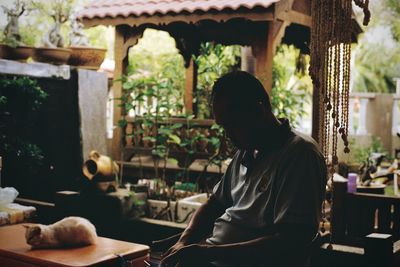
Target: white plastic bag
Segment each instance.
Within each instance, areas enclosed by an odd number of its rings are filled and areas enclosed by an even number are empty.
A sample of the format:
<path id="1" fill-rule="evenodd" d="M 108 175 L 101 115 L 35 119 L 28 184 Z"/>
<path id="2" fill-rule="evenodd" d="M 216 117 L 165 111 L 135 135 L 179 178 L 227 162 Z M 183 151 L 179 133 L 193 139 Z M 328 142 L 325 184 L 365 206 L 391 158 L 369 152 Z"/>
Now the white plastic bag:
<path id="1" fill-rule="evenodd" d="M 4 206 L 11 203 L 15 200 L 19 193 L 18 192 L 15 188 L 11 187 L 1 188 L 0 186 L 0 206 Z"/>

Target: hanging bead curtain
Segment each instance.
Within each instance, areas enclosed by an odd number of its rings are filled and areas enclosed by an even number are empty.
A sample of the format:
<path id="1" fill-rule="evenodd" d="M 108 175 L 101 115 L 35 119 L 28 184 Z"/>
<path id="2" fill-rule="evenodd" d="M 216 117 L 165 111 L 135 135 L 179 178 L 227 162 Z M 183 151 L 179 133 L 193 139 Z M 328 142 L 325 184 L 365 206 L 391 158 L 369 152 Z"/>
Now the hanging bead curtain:
<path id="1" fill-rule="evenodd" d="M 318 139 L 321 145 L 324 156 L 328 163 L 331 176 L 335 167 L 338 163 L 337 151 L 338 139 L 341 138 L 344 144 L 344 152 L 349 154 L 348 129 L 349 101 L 350 77 L 351 36 L 352 20 L 352 0 L 312 0 L 311 56 L 310 73 L 313 81 L 314 91 L 319 93 L 319 109 L 320 115 Z M 368 0 L 354 0 L 355 4 L 363 9 L 364 15 L 364 25 L 368 24 L 370 17 L 370 13 L 368 7 Z M 327 158 L 331 155 L 331 159 Z"/>

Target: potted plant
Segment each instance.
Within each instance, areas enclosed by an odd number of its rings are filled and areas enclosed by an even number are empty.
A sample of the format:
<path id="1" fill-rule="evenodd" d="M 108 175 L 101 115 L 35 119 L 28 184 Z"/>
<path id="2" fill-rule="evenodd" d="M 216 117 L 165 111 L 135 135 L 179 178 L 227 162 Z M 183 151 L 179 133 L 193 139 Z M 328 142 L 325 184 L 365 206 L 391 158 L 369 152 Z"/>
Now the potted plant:
<path id="1" fill-rule="evenodd" d="M 19 30 L 19 17 L 23 15 L 26 10 L 25 5 L 21 0 L 16 0 L 14 8 L 10 9 L 4 6 L 1 7 L 7 15 L 8 21 L 6 26 L 4 30 L 4 36 L 1 42 L 0 47 L 0 57 L 6 59 L 16 60 L 24 62 L 33 55 L 33 47 L 27 46 L 21 41 L 21 36 Z"/>
<path id="2" fill-rule="evenodd" d="M 43 41 L 44 47 L 37 48 L 33 58 L 36 61 L 49 63 L 59 65 L 66 64 L 71 54 L 71 50 L 64 48 L 64 39 L 61 33 L 61 27 L 63 23 L 67 22 L 71 10 L 72 2 L 71 0 L 68 1 L 56 0 L 46 4 L 42 3 L 32 2 L 33 6 L 53 19 L 54 23 L 48 32 L 44 37 Z"/>
<path id="3" fill-rule="evenodd" d="M 68 63 L 69 65 L 82 67 L 82 68 L 98 70 L 105 57 L 106 49 L 101 48 L 91 47 L 87 37 L 83 31 L 83 24 L 79 21 L 75 15 L 72 15 L 70 19 L 71 25 L 71 31 L 69 35 L 70 43 L 69 49 L 73 50 L 72 51 Z"/>

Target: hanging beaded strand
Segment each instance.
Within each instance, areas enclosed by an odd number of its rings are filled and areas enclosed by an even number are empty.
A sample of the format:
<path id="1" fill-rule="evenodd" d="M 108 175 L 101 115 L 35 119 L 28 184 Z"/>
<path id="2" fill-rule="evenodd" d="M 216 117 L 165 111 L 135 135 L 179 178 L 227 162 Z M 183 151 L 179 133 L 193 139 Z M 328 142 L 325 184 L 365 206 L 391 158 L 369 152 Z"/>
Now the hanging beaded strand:
<path id="1" fill-rule="evenodd" d="M 314 92 L 319 92 L 319 98 L 316 102 L 320 105 L 318 109 L 320 113 L 318 138 L 329 169 L 329 179 L 331 186 L 330 191 L 333 192 L 333 175 L 335 168 L 339 161 L 337 154 L 338 138 L 340 136 L 344 144 L 344 152 L 349 153 L 348 133 L 350 76 L 352 5 L 352 0 L 337 0 L 323 1 L 311 0 L 312 12 L 311 45 L 310 52 L 311 50 L 310 74 L 313 81 L 314 88 Z M 370 17 L 370 12 L 368 8 L 369 0 L 354 0 L 355 4 L 364 10 L 364 25 L 368 24 Z M 325 210 L 323 206 L 323 215 L 325 219 Z"/>

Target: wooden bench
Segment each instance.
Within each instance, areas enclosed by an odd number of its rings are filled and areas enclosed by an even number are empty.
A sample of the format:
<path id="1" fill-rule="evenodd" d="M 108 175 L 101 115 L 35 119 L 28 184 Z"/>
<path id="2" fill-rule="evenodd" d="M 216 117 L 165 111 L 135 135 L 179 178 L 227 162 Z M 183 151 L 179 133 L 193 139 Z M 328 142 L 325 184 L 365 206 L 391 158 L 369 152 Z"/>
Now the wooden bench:
<path id="1" fill-rule="evenodd" d="M 387 267 L 400 266 L 400 243 L 399 238 L 400 228 L 400 198 L 376 194 L 362 193 L 347 193 L 347 182 L 334 182 L 333 201 L 332 209 L 331 226 L 332 244 L 330 245 L 326 239 L 322 243 L 314 253 L 312 267 L 336 266 L 347 267 L 367 266 L 374 267 Z"/>

